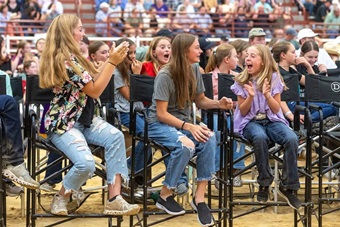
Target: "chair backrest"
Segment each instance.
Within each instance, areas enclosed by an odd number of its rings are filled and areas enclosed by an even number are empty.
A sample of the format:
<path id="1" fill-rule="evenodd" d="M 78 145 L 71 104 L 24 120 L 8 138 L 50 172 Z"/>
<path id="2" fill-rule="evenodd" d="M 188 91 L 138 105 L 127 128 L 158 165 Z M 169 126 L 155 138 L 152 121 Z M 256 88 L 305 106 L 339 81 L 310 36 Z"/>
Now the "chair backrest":
<path id="1" fill-rule="evenodd" d="M 305 100 L 308 101 L 321 102 L 325 102 L 340 101 L 340 77 L 329 77 L 318 75 L 306 75 L 305 84 Z"/>
<path id="2" fill-rule="evenodd" d="M 211 99 L 213 99 L 213 88 L 212 77 L 212 73 L 205 73 L 207 74 L 202 74 L 202 77 L 205 89 L 205 96 Z"/>
<path id="3" fill-rule="evenodd" d="M 0 95 L 5 95 L 6 93 L 6 77 L 4 75 L 0 75 Z"/>
<path id="4" fill-rule="evenodd" d="M 340 77 L 340 68 L 335 68 L 337 69 L 327 69 L 327 75 L 330 76 L 335 76 Z"/>
<path id="5" fill-rule="evenodd" d="M 39 76 L 37 75 L 33 76 L 27 76 L 26 81 L 26 100 L 25 100 L 27 105 L 30 104 L 43 104 L 50 103 L 54 96 L 54 94 L 52 91 L 52 89 L 43 89 L 39 87 Z"/>
<path id="6" fill-rule="evenodd" d="M 113 74 L 107 86 L 104 90 L 100 97 L 101 103 L 108 103 L 112 104 L 113 107 L 115 102 L 114 95 L 114 76 Z"/>
<path id="7" fill-rule="evenodd" d="M 142 102 L 152 102 L 152 97 L 154 89 L 154 83 L 155 77 L 154 77 L 143 75 L 132 74 L 131 76 L 130 74 L 130 103 L 141 101 Z"/>
<path id="8" fill-rule="evenodd" d="M 10 79 L 11 89 L 12 87 L 13 98 L 17 101 L 22 100 L 23 96 L 22 79 L 22 77 L 20 76 L 16 77 L 11 77 Z"/>
<path id="9" fill-rule="evenodd" d="M 287 75 L 284 75 L 283 78 L 287 88 L 289 89 L 284 90 L 281 95 L 281 100 L 284 101 L 300 101 L 299 89 L 299 85 L 298 74 L 291 74 Z"/>
<path id="10" fill-rule="evenodd" d="M 232 75 L 224 73 L 219 73 L 218 76 L 218 99 L 220 99 L 223 97 L 231 98 L 233 101 L 237 101 L 237 96 L 232 92 L 230 88 L 234 83 L 234 75 Z"/>

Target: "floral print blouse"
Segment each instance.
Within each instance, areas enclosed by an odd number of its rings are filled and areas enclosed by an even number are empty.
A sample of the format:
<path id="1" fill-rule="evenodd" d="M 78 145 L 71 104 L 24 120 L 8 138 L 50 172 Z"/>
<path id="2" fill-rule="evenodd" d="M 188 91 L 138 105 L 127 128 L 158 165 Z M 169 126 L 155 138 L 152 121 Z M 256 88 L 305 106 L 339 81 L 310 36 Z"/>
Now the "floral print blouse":
<path id="1" fill-rule="evenodd" d="M 88 99 L 88 96 L 81 90 L 86 84 L 92 80 L 91 75 L 81 66 L 76 58 L 73 55 L 70 60 L 77 66 L 81 69 L 82 75 L 77 75 L 72 69 L 67 60 L 65 63 L 66 68 L 69 79 L 63 86 L 59 87 L 54 87 L 53 91 L 55 95 L 50 104 L 50 107 L 45 116 L 45 126 L 47 133 L 53 132 L 61 135 L 62 134 L 71 129 L 80 117 Z M 97 110 L 100 102 L 96 101 L 95 102 Z"/>

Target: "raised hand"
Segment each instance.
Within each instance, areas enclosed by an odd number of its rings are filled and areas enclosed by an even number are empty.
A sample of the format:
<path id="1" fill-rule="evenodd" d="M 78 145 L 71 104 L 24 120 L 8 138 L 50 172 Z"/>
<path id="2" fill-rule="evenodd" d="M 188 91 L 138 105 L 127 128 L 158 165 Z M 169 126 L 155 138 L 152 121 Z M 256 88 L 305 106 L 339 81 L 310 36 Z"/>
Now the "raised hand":
<path id="1" fill-rule="evenodd" d="M 142 67 L 142 63 L 139 61 L 135 59 L 134 59 L 131 66 L 132 72 L 135 74 L 140 74 Z"/>
<path id="2" fill-rule="evenodd" d="M 114 42 L 109 52 L 109 62 L 113 63 L 113 64 L 117 65 L 122 62 L 125 58 L 127 54 L 129 47 L 129 43 L 125 41 L 118 46 L 116 48 Z"/>
<path id="3" fill-rule="evenodd" d="M 245 90 L 248 92 L 249 96 L 252 96 L 252 98 L 255 94 L 255 90 L 251 81 L 249 81 L 249 83 L 244 85 Z"/>
<path id="4" fill-rule="evenodd" d="M 264 80 L 264 81 L 262 89 L 262 92 L 266 98 L 267 99 L 269 98 L 271 94 L 270 95 L 270 91 L 271 87 L 267 78 Z"/>

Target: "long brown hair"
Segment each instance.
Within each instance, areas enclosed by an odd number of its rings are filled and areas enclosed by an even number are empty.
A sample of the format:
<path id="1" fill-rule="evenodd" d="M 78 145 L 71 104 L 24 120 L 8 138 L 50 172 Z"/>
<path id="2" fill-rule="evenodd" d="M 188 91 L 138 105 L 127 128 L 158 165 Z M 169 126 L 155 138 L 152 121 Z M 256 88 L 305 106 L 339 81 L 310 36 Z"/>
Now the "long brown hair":
<path id="1" fill-rule="evenodd" d="M 131 66 L 127 65 L 124 58 L 124 60 L 121 63 L 117 65 L 117 70 L 121 73 L 123 80 L 128 87 L 130 84 L 130 80 L 128 71 L 131 70 Z M 121 43 L 125 41 L 129 43 L 129 47 L 133 45 L 136 45 L 131 39 L 127 38 L 121 38 L 115 42 L 116 46 L 120 45 Z M 130 57 L 127 54 L 126 58 Z"/>
<path id="2" fill-rule="evenodd" d="M 191 64 L 187 58 L 187 54 L 191 45 L 192 45 L 197 38 L 196 36 L 189 34 L 182 33 L 176 36 L 173 40 L 171 50 L 172 48 L 172 57 L 168 65 L 171 76 L 173 80 L 176 92 L 176 99 L 178 108 L 183 109 L 187 103 L 191 103 L 195 99 L 196 93 L 196 80 Z"/>

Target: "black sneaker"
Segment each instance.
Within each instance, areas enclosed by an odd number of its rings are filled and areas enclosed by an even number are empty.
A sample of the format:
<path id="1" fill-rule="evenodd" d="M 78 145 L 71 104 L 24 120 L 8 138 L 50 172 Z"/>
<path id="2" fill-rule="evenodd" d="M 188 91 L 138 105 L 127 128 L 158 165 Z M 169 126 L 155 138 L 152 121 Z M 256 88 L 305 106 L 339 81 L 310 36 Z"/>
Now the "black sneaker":
<path id="1" fill-rule="evenodd" d="M 198 220 L 202 227 L 203 226 L 211 226 L 214 224 L 212 216 L 210 210 L 206 204 L 205 202 L 198 203 L 198 205 L 196 205 L 194 197 L 192 201 L 191 200 L 191 205 L 193 209 L 197 212 L 198 215 L 197 216 Z"/>
<path id="2" fill-rule="evenodd" d="M 301 207 L 301 203 L 297 196 L 297 191 L 284 188 L 280 183 L 279 187 L 278 194 L 284 198 L 286 200 L 290 207 L 291 207 L 296 210 L 299 210 Z"/>
<path id="3" fill-rule="evenodd" d="M 163 200 L 159 195 L 158 201 L 157 199 L 156 205 L 158 208 L 163 210 L 167 212 L 168 214 L 173 215 L 180 215 L 185 214 L 185 210 L 175 201 L 173 196 L 170 196 L 165 199 L 167 200 Z"/>
<path id="4" fill-rule="evenodd" d="M 266 203 L 268 201 L 269 191 L 269 186 L 261 186 L 260 185 L 259 190 L 257 194 L 257 199 L 259 203 Z"/>

